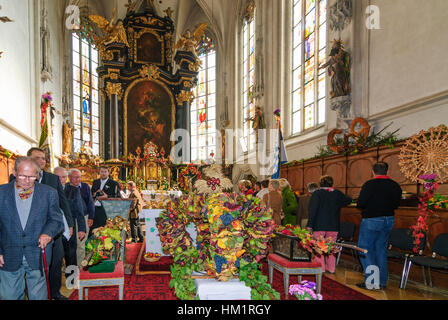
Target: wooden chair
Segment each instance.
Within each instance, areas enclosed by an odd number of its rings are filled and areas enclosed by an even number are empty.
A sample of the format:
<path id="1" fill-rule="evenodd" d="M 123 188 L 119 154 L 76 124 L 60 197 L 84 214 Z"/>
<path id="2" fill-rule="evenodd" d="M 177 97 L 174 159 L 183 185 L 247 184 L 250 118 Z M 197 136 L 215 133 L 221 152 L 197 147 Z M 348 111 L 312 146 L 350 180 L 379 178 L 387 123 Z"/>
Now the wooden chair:
<path id="1" fill-rule="evenodd" d="M 268 255 L 269 279 L 271 285 L 273 281 L 273 270 L 275 269 L 279 271 L 283 274 L 285 297 L 288 298 L 289 288 L 289 275 L 299 275 L 299 282 L 303 281 L 302 280 L 302 275 L 315 275 L 316 279 L 317 293 L 321 293 L 322 272 L 321 263 L 305 262 L 299 262 L 291 261 L 276 254 L 272 253 Z"/>

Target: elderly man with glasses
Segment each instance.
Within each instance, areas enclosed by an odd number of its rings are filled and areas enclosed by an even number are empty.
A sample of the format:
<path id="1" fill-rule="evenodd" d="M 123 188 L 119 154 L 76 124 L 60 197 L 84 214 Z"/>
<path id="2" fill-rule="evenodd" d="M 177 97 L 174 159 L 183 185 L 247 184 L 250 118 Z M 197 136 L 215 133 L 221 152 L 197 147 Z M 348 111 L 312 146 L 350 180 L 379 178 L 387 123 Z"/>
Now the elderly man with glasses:
<path id="1" fill-rule="evenodd" d="M 25 281 L 29 300 L 44 300 L 48 299 L 45 276 L 43 269 L 42 249 L 44 249 L 48 260 L 51 260 L 51 243 L 54 237 L 63 231 L 63 221 L 58 202 L 58 195 L 56 190 L 48 186 L 36 182 L 40 173 L 40 166 L 32 159 L 25 156 L 16 160 L 14 170 L 15 180 L 0 187 L 0 298 L 8 300 L 25 300 Z"/>

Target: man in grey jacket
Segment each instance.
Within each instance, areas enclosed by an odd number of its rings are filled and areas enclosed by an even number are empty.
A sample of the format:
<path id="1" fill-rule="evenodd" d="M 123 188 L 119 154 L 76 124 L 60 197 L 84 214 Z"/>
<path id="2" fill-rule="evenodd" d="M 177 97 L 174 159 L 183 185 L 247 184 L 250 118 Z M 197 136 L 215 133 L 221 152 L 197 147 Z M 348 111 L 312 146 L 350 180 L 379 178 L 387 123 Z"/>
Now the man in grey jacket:
<path id="1" fill-rule="evenodd" d="M 16 159 L 14 173 L 16 179 L 8 184 L 0 186 L 0 298 L 10 300 L 23 300 L 25 296 L 25 280 L 28 288 L 28 299 L 33 300 L 48 300 L 45 275 L 43 271 L 42 248 L 46 251 L 47 261 L 51 261 L 51 240 L 63 230 L 63 222 L 58 202 L 58 195 L 56 190 L 43 184 L 35 183 L 40 173 L 39 165 L 33 159 L 26 157 Z"/>

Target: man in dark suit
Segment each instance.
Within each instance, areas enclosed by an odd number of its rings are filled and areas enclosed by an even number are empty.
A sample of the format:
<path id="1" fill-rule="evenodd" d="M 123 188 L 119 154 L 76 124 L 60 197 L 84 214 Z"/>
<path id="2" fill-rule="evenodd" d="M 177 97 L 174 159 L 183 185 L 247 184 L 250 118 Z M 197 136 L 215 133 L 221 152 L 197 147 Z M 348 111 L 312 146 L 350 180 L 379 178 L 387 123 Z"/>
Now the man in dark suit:
<path id="1" fill-rule="evenodd" d="M 27 155 L 37 161 L 41 170 L 41 175 L 38 181 L 42 184 L 52 187 L 57 190 L 59 201 L 59 205 L 62 210 L 69 228 L 70 228 L 70 237 L 72 236 L 74 224 L 69 204 L 61 184 L 59 177 L 51 173 L 45 172 L 44 170 L 46 166 L 46 159 L 44 151 L 38 148 L 31 148 L 27 153 Z M 49 274 L 52 298 L 56 300 L 66 300 L 67 298 L 60 294 L 62 270 L 62 261 L 64 254 L 62 239 L 62 233 L 54 238 L 53 250 L 52 255 L 52 261 L 51 259 Z"/>
<path id="2" fill-rule="evenodd" d="M 81 182 L 82 175 L 80 170 L 73 168 L 69 170 L 68 176 L 70 181 L 70 185 L 79 189 L 82 200 L 84 218 L 86 226 L 86 233 L 88 234 L 90 228 L 93 224 L 95 209 L 90 187 L 88 184 Z M 85 243 L 87 239 L 87 235 L 84 239 L 78 241 L 77 246 L 77 259 L 78 267 L 82 268 L 81 267 L 81 263 L 85 256 Z"/>
<path id="3" fill-rule="evenodd" d="M 92 196 L 95 202 L 95 215 L 93 224 L 91 228 L 91 231 L 96 228 L 103 226 L 106 224 L 107 217 L 104 209 L 99 200 L 105 200 L 109 198 L 120 198 L 119 190 L 119 186 L 117 182 L 109 178 L 109 168 L 106 166 L 100 166 L 100 179 L 94 180 L 92 187 Z"/>
<path id="4" fill-rule="evenodd" d="M 72 186 L 68 183 L 67 184 L 68 173 L 66 169 L 61 167 L 54 168 L 54 173 L 59 177 L 65 193 L 68 200 L 70 204 L 70 208 L 73 216 L 76 222 L 74 233 L 68 241 L 64 236 L 62 240 L 64 248 L 66 266 L 77 266 L 77 258 L 76 254 L 77 244 L 77 239 L 82 240 L 86 237 L 86 224 L 84 218 L 83 206 L 79 188 Z"/>
<path id="5" fill-rule="evenodd" d="M 28 288 L 28 299 L 33 300 L 44 300 L 48 299 L 45 276 L 43 269 L 41 249 L 45 249 L 46 258 L 51 260 L 51 242 L 54 237 L 62 232 L 64 227 L 58 203 L 58 194 L 53 188 L 35 182 L 39 176 L 40 169 L 38 164 L 32 159 L 28 157 L 23 157 L 16 160 L 14 170 L 15 179 L 8 184 L 0 186 L 0 298 L 10 300 L 25 300 L 25 280 Z"/>

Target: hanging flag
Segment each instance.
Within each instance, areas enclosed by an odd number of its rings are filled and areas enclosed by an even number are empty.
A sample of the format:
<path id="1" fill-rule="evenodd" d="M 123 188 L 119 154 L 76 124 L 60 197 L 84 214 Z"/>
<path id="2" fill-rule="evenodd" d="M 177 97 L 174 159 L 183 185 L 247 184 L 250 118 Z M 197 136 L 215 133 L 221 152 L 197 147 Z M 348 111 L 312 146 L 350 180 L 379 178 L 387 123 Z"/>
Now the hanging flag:
<path id="1" fill-rule="evenodd" d="M 275 149 L 274 156 L 274 163 L 272 167 L 273 175 L 272 174 L 272 179 L 279 179 L 280 177 L 280 171 L 281 165 L 287 162 L 288 162 L 281 128 L 281 110 L 282 109 L 278 108 L 274 111 L 274 116 L 277 127 L 279 131 L 279 143 Z"/>
<path id="2" fill-rule="evenodd" d="M 284 143 L 283 136 L 280 128 L 279 130 L 279 134 L 280 138 L 279 140 L 279 144 L 276 148 L 276 150 L 274 154 L 274 158 L 273 171 L 272 179 L 279 179 L 280 177 L 280 171 L 281 165 L 288 162 L 287 158 L 286 149 Z"/>

